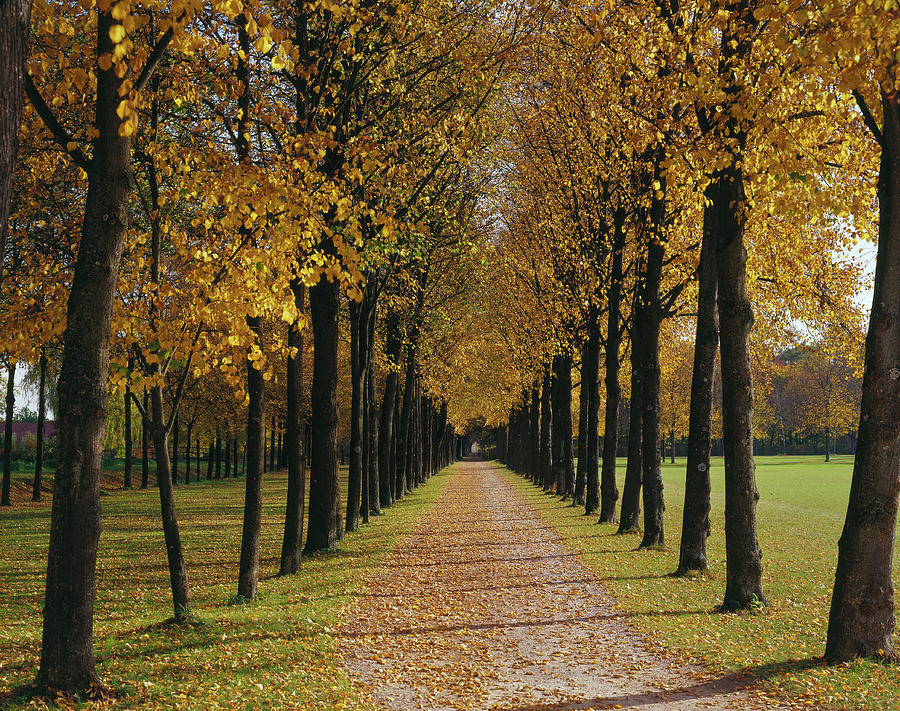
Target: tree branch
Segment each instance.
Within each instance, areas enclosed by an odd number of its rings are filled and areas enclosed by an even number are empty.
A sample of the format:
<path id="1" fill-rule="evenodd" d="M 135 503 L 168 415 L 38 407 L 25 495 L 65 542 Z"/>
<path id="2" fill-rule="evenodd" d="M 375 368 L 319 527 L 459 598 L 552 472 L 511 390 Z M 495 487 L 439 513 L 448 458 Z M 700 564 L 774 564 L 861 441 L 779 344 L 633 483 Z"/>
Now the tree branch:
<path id="1" fill-rule="evenodd" d="M 866 125 L 870 129 L 879 145 L 883 145 L 883 135 L 865 99 L 858 90 L 853 89 L 852 93 L 859 107 Z"/>
<path id="2" fill-rule="evenodd" d="M 163 34 L 153 47 L 142 70 L 134 84 L 134 88 L 136 92 L 142 91 L 151 77 L 153 73 L 159 64 L 174 36 L 175 25 L 186 17 L 183 12 Z"/>
<path id="3" fill-rule="evenodd" d="M 30 73 L 25 71 L 25 91 L 28 98 L 56 142 L 71 159 L 77 165 L 87 173 L 90 167 L 90 161 L 81 149 L 77 147 L 69 149 L 71 145 L 75 143 L 74 139 L 56 118 L 36 87 Z"/>

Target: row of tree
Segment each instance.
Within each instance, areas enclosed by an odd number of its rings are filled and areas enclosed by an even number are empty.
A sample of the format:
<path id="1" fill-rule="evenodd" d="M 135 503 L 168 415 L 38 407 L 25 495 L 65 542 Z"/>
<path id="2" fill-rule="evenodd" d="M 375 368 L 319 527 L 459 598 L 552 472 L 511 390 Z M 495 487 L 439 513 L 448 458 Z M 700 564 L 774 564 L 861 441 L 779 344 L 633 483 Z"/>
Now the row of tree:
<path id="1" fill-rule="evenodd" d="M 541 30 L 522 54 L 520 72 L 504 95 L 507 129 L 495 148 L 502 182 L 493 198 L 496 216 L 491 246 L 497 284 L 485 285 L 483 314 L 497 328 L 475 330 L 484 364 L 476 366 L 484 396 L 472 410 L 498 429 L 498 450 L 512 466 L 623 531 L 642 529 L 642 548 L 665 545 L 660 457 L 666 394 L 688 406 L 686 493 L 678 572 L 705 570 L 710 507 L 710 454 L 719 375 L 725 467 L 727 575 L 722 608 L 731 610 L 765 602 L 757 528 L 753 440 L 773 426 L 833 432 L 856 420 L 858 431 L 851 498 L 840 549 L 826 653 L 831 661 L 891 651 L 894 620 L 891 556 L 896 526 L 900 454 L 897 363 L 900 286 L 896 179 L 900 141 L 896 8 L 798 2 L 783 6 L 756 0 L 729 0 L 708 5 L 674 2 L 552 4 Z M 858 237 L 878 241 L 873 306 L 868 322 L 864 366 L 858 362 L 864 318 L 855 300 L 863 285 L 861 265 L 852 257 Z M 622 390 L 629 396 L 627 462 L 620 511 L 615 472 Z M 678 394 L 666 393 L 663 373 L 677 362 L 688 377 Z M 808 421 L 789 421 L 789 413 L 801 398 Z M 577 411 L 572 402 L 572 379 L 580 381 Z M 578 443 L 572 446 L 572 422 L 577 421 Z"/>
<path id="2" fill-rule="evenodd" d="M 16 74 L 2 129 L 20 143 L 4 143 L 4 235 L 0 347 L 11 361 L 36 363 L 46 348 L 59 347 L 57 442 L 39 686 L 76 692 L 98 683 L 91 643 L 96 559 L 100 527 L 100 464 L 111 393 L 127 398 L 126 417 L 137 412 L 154 450 L 175 623 L 191 620 L 190 586 L 177 513 L 170 439 L 182 427 L 237 432 L 245 447 L 246 495 L 237 594 L 251 600 L 257 593 L 266 422 L 282 431 L 288 479 L 281 574 L 298 571 L 305 518 L 305 552 L 325 550 L 451 460 L 456 448 L 454 426 L 441 393 L 426 384 L 452 337 L 455 311 L 465 308 L 466 276 L 479 259 L 471 235 L 477 228 L 477 157 L 494 129 L 486 117 L 518 29 L 519 16 L 498 4 L 372 0 L 182 4 L 101 0 L 39 4 L 29 22 L 30 3 L 4 3 L 1 48 L 15 43 L 17 53 L 3 55 L 3 68 Z M 344 512 L 338 474 L 341 400 L 349 403 L 349 484 Z M 308 511 L 303 436 L 309 422 Z"/>
<path id="3" fill-rule="evenodd" d="M 892 648 L 891 558 L 897 509 L 898 344 L 900 119 L 897 7 L 799 1 L 783 6 L 763 0 L 526 3 L 369 0 L 270 0 L 201 4 L 87 0 L 36 5 L 30 23 L 28 0 L 7 0 L 2 7 L 0 54 L 11 102 L 1 103 L 3 166 L 3 264 L 0 348 L 11 360 L 36 363 L 43 349 L 60 343 L 58 440 L 39 684 L 73 691 L 97 682 L 92 650 L 92 607 L 100 517 L 99 472 L 110 390 L 127 394 L 153 441 L 176 621 L 190 619 L 190 596 L 172 483 L 169 440 L 192 392 L 203 393 L 222 422 L 246 421 L 246 502 L 238 594 L 256 595 L 265 422 L 283 422 L 288 475 L 283 573 L 299 566 L 303 495 L 303 413 L 311 426 L 307 552 L 331 548 L 375 508 L 397 497 L 450 456 L 457 431 L 471 421 L 501 428 L 504 457 L 624 530 L 636 529 L 643 501 L 643 546 L 664 544 L 660 450 L 667 323 L 693 316 L 686 500 L 680 570 L 703 570 L 709 525 L 709 459 L 718 353 L 726 479 L 728 572 L 723 606 L 732 610 L 764 600 L 755 520 L 754 441 L 759 365 L 795 343 L 796 324 L 835 323 L 838 333 L 853 333 L 862 316 L 854 305 L 861 269 L 848 254 L 856 238 L 878 239 L 874 300 L 867 337 L 856 464 L 829 633 L 828 656 L 835 660 Z M 621 512 L 614 471 L 622 391 L 629 395 L 628 456 Z M 343 400 L 351 443 L 346 517 L 338 488 L 339 405 Z"/>

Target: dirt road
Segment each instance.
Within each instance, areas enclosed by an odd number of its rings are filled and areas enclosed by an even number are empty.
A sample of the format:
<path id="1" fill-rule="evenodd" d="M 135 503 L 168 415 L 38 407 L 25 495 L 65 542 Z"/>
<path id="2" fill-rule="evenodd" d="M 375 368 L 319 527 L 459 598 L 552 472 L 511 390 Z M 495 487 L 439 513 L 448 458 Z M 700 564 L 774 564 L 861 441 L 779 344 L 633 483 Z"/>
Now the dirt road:
<path id="1" fill-rule="evenodd" d="M 716 678 L 669 655 L 634 630 L 591 571 L 560 540 L 558 536 L 497 473 L 496 464 L 468 460 L 455 466 L 439 499 L 384 567 L 371 573 L 367 594 L 356 601 L 340 634 L 342 655 L 358 687 L 380 707 L 400 711 L 458 709 L 537 711 L 638 708 L 642 711 L 712 709 L 785 709 L 735 677 Z"/>

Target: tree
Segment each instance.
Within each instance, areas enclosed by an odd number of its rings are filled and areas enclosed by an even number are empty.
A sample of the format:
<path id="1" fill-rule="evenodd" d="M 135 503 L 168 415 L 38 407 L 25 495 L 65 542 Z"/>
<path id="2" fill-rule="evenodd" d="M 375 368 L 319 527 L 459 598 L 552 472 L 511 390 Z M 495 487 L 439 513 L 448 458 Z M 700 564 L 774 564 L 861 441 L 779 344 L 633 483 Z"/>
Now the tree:
<path id="1" fill-rule="evenodd" d="M 3 455 L 2 494 L 0 494 L 0 506 L 11 506 L 11 468 L 13 437 L 13 426 L 15 407 L 15 382 L 16 364 L 14 360 L 8 359 L 5 406 L 5 422 Z"/>
<path id="2" fill-rule="evenodd" d="M 25 63 L 32 5 L 31 0 L 7 0 L 0 5 L 0 286 L 3 281 L 3 273 L 6 263 L 6 250 L 8 239 L 8 226 L 13 190 L 25 81 Z"/>

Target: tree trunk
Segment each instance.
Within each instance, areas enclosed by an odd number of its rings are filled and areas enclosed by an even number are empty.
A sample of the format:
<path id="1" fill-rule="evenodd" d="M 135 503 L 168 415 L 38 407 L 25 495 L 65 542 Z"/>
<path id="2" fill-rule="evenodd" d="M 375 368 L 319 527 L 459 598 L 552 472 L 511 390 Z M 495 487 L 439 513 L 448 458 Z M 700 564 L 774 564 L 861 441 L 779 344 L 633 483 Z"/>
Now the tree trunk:
<path id="1" fill-rule="evenodd" d="M 370 492 L 369 483 L 369 443 L 368 434 L 370 427 L 369 417 L 368 388 L 369 375 L 368 370 L 368 357 L 361 363 L 362 377 L 363 381 L 361 402 L 362 416 L 361 441 L 361 502 L 359 514 L 363 523 L 369 523 L 369 518 L 371 505 L 369 496 Z"/>
<path id="2" fill-rule="evenodd" d="M 186 485 L 190 483 L 191 463 L 191 440 L 193 423 L 190 423 L 186 430 L 185 457 L 185 475 L 184 480 Z"/>
<path id="3" fill-rule="evenodd" d="M 327 281 L 324 277 L 309 291 L 314 343 L 313 376 L 311 395 L 311 464 L 308 533 L 305 548 L 306 553 L 333 548 L 343 535 L 338 474 L 338 404 L 337 400 L 339 313 L 339 283 Z"/>
<path id="4" fill-rule="evenodd" d="M 41 501 L 44 437 L 46 410 L 46 374 L 48 362 L 42 348 L 39 364 L 40 371 L 39 382 L 39 395 L 35 467 L 32 497 L 32 501 Z"/>
<path id="5" fill-rule="evenodd" d="M 712 211 L 708 208 L 704 212 L 704 227 L 698 271 L 698 303 L 692 376 L 683 521 L 679 563 L 676 574 L 683 575 L 691 571 L 703 571 L 707 570 L 706 542 L 710 532 L 710 464 L 713 391 L 719 336 L 718 312 L 716 307 L 717 291 L 717 274 L 715 246 L 711 232 Z"/>
<path id="6" fill-rule="evenodd" d="M 640 506 L 642 483 L 642 416 L 641 393 L 642 389 L 640 359 L 640 336 L 637 329 L 633 325 L 632 330 L 631 357 L 631 392 L 627 457 L 626 469 L 619 523 L 618 534 L 632 533 L 640 531 Z M 635 298 L 635 307 L 633 311 L 633 320 L 637 320 L 640 307 Z"/>
<path id="7" fill-rule="evenodd" d="M 146 489 L 149 485 L 149 434 L 147 428 L 147 423 L 148 417 L 144 416 L 142 420 L 141 427 L 142 459 L 141 489 Z M 149 393 L 145 389 L 143 399 L 143 407 L 144 413 L 149 413 Z"/>
<path id="8" fill-rule="evenodd" d="M 541 481 L 540 454 L 540 389 L 539 384 L 535 383 L 531 390 L 529 412 L 529 434 L 527 442 L 528 460 L 528 470 L 533 481 Z M 552 481 L 544 486 L 549 490 L 553 485 Z"/>
<path id="9" fill-rule="evenodd" d="M 230 434 L 225 437 L 224 458 L 224 468 L 223 477 L 226 479 L 231 478 L 232 458 L 232 443 L 234 442 L 234 438 Z M 234 445 L 236 448 L 236 443 Z"/>
<path id="10" fill-rule="evenodd" d="M 416 488 L 421 482 L 421 437 L 420 424 L 421 400 L 420 379 L 417 371 L 413 383 L 412 407 L 408 443 L 409 452 L 408 457 L 407 479 L 411 489 Z"/>
<path id="11" fill-rule="evenodd" d="M 219 430 L 217 429 L 215 440 L 215 477 L 217 480 L 222 478 L 222 445 L 221 436 Z"/>
<path id="12" fill-rule="evenodd" d="M 892 635 L 895 623 L 892 577 L 892 562 L 900 487 L 900 375 L 900 183 L 900 96 L 882 92 L 883 122 L 878 190 L 879 204 L 879 234 L 872 309 L 867 334 L 861 409 L 852 482 L 846 520 L 839 543 L 839 555 L 830 613 L 825 657 L 833 663 L 861 656 L 895 653 Z"/>
<path id="13" fill-rule="evenodd" d="M 265 403 L 265 383 L 262 371 L 254 366 L 254 361 L 248 357 L 247 364 L 248 417 L 247 424 L 247 468 L 245 484 L 245 497 L 237 596 L 245 600 L 253 600 L 257 593 L 259 573 L 259 557 L 262 513 L 263 453 Z M 262 318 L 247 316 L 247 323 L 259 348 L 262 349 Z M 226 447 L 227 470 L 230 466 L 231 454 Z"/>
<path id="14" fill-rule="evenodd" d="M 8 235 L 8 226 L 14 181 L 19 133 L 21 126 L 26 54 L 32 4 L 31 0 L 4 0 L 0 5 L 0 285 L 2 281 Z"/>
<path id="15" fill-rule="evenodd" d="M 172 479 L 173 484 L 178 484 L 178 459 L 179 461 L 178 452 L 179 434 L 180 428 L 177 413 L 175 414 L 174 421 L 172 430 L 173 434 Z"/>
<path id="16" fill-rule="evenodd" d="M 213 474 L 215 455 L 215 438 L 211 437 L 208 451 L 207 464 L 207 468 L 206 479 L 209 481 L 213 479 Z"/>
<path id="17" fill-rule="evenodd" d="M 269 471 L 274 471 L 276 467 L 277 433 L 277 420 L 275 415 L 273 413 L 271 420 L 271 429 L 269 455 Z"/>
<path id="18" fill-rule="evenodd" d="M 552 476 L 553 463 L 551 449 L 551 394 L 552 380 L 550 369 L 546 368 L 541 389 L 540 410 L 540 472 L 541 481 L 549 481 Z"/>
<path id="19" fill-rule="evenodd" d="M 298 321 L 289 327 L 288 340 L 288 349 L 296 349 L 296 355 L 287 357 L 287 390 L 286 449 L 288 473 L 288 485 L 284 532 L 280 563 L 279 575 L 295 574 L 300 571 L 302 550 L 301 546 L 305 500 L 305 472 L 303 432 L 303 333 Z M 305 307 L 305 285 L 296 279 L 291 286 L 298 312 L 302 317 Z"/>
<path id="20" fill-rule="evenodd" d="M 362 356 L 366 351 L 367 329 L 365 325 L 365 308 L 362 302 L 350 301 L 350 348 L 351 394 L 350 433 L 350 451 L 348 477 L 347 508 L 345 526 L 347 532 L 356 531 L 359 526 L 362 497 L 362 484 L 363 452 L 362 441 L 364 426 L 363 399 L 365 383 L 365 370 Z"/>
<path id="21" fill-rule="evenodd" d="M 415 362 L 414 349 L 410 348 L 407 353 L 406 372 L 404 381 L 400 427 L 400 436 L 397 443 L 397 454 L 398 477 L 397 494 L 398 498 L 405 495 L 411 488 L 413 484 L 409 477 L 411 452 L 410 441 L 413 435 L 411 420 L 413 405 L 412 401 L 415 388 Z"/>
<path id="22" fill-rule="evenodd" d="M 564 498 L 574 495 L 575 477 L 572 426 L 572 384 L 571 380 L 572 358 L 568 353 L 557 357 L 554 362 L 556 366 L 554 376 L 557 383 L 558 393 L 558 405 L 554 405 L 554 410 L 558 410 L 558 417 L 555 422 L 560 431 L 559 438 L 560 464 L 556 471 L 561 478 L 557 483 L 557 493 Z"/>
<path id="23" fill-rule="evenodd" d="M 825 444 L 825 462 L 830 462 L 830 433 L 829 428 L 826 427 L 824 432 Z"/>
<path id="24" fill-rule="evenodd" d="M 585 356 L 582 371 L 582 384 L 588 388 L 588 406 L 586 418 L 587 439 L 586 444 L 586 485 L 585 516 L 594 513 L 600 505 L 599 478 L 599 379 L 600 327 L 595 315 L 591 319 L 591 323 L 585 350 Z"/>
<path id="25" fill-rule="evenodd" d="M 377 515 L 381 514 L 381 473 L 379 467 L 379 446 L 378 419 L 379 412 L 377 400 L 377 373 L 375 357 L 375 336 L 376 310 L 374 304 L 369 317 L 368 330 L 368 350 L 366 383 L 368 424 L 366 434 L 368 466 L 369 504 L 370 512 Z"/>
<path id="26" fill-rule="evenodd" d="M 755 482 L 755 466 L 752 449 L 753 415 L 753 401 L 749 339 L 753 321 L 753 313 L 746 289 L 746 252 L 743 242 L 743 212 L 745 201 L 742 174 L 736 158 L 734 163 L 717 176 L 713 185 L 718 276 L 718 308 L 720 319 L 725 485 L 726 590 L 722 608 L 729 610 L 744 608 L 754 602 L 765 602 L 761 582 L 762 568 L 762 555 L 756 535 L 756 507 L 759 496 Z"/>
<path id="27" fill-rule="evenodd" d="M 190 598 L 186 566 L 174 502 L 174 492 L 168 452 L 168 432 L 166 428 L 161 387 L 157 385 L 151 389 L 151 428 L 156 456 L 157 480 L 160 495 L 161 513 L 173 601 L 174 619 L 176 623 L 186 622 L 190 617 Z"/>
<path id="28" fill-rule="evenodd" d="M 393 425 L 394 435 L 391 440 L 390 457 L 390 467 L 392 474 L 391 484 L 392 488 L 392 500 L 395 501 L 400 498 L 400 491 L 399 487 L 402 474 L 400 468 L 399 438 L 402 430 L 401 419 L 402 400 L 400 390 L 399 380 L 395 395 Z"/>
<path id="29" fill-rule="evenodd" d="M 582 376 L 579 392 L 579 432 L 577 446 L 577 461 L 575 495 L 573 505 L 584 505 L 586 500 L 586 463 L 587 441 L 587 424 L 588 394 L 587 387 Z M 582 374 L 584 369 L 583 347 L 582 349 Z"/>
<path id="30" fill-rule="evenodd" d="M 13 437 L 13 424 L 15 405 L 15 379 L 16 365 L 14 361 L 9 362 L 7 375 L 8 379 L 6 393 L 5 425 L 4 434 L 3 465 L 2 494 L 0 498 L 0 506 L 11 506 L 11 464 Z"/>
<path id="31" fill-rule="evenodd" d="M 619 351 L 621 343 L 621 308 L 623 273 L 623 253 L 625 246 L 625 210 L 617 207 L 614 214 L 614 230 L 613 253 L 608 301 L 607 337 L 605 344 L 605 387 L 606 393 L 602 463 L 600 478 L 600 494 L 601 502 L 599 523 L 616 523 L 616 503 L 619 497 L 616 481 L 616 453 L 618 442 L 618 414 L 621 395 L 619 380 Z"/>
<path id="32" fill-rule="evenodd" d="M 129 220 L 129 203 L 132 187 L 130 137 L 119 135 L 120 119 L 117 114 L 121 81 L 113 68 L 97 71 L 96 128 L 81 237 L 68 301 L 62 365 L 58 385 L 59 402 L 57 448 L 45 594 L 41 661 L 36 683 L 40 686 L 69 691 L 83 690 L 99 682 L 92 651 L 96 553 L 100 532 L 100 468 L 106 416 L 110 329 L 124 238 Z M 115 22 L 110 12 L 98 13 L 97 50 L 98 57 L 115 49 L 109 34 Z M 18 3 L 7 0 L 4 7 Z"/>
<path id="33" fill-rule="evenodd" d="M 642 417 L 642 474 L 644 517 L 644 530 L 640 548 L 665 546 L 663 514 L 664 510 L 662 474 L 660 460 L 660 384 L 659 339 L 661 318 L 660 309 L 660 288 L 664 251 L 664 244 L 651 241 L 648 251 L 645 275 L 642 281 L 643 293 L 643 302 L 637 327 L 641 331 L 640 340 L 641 351 Z"/>
<path id="34" fill-rule="evenodd" d="M 124 437 L 125 441 L 124 484 L 124 489 L 131 489 L 133 484 L 132 479 L 132 460 L 133 456 L 132 425 L 131 411 L 132 407 L 130 382 L 127 382 L 124 397 Z M 39 439 L 42 445 L 43 434 L 42 430 L 43 424 L 43 416 L 39 414 Z M 41 392 L 40 396 L 43 400 L 43 386 L 44 372 L 43 357 L 42 355 Z"/>
<path id="35" fill-rule="evenodd" d="M 395 440 L 394 419 L 395 403 L 399 377 L 398 373 L 401 344 L 398 331 L 399 327 L 396 314 L 390 311 L 386 324 L 386 342 L 385 351 L 390 368 L 385 379 L 384 390 L 380 415 L 380 431 L 378 441 L 378 450 L 380 477 L 380 503 L 382 507 L 391 506 L 394 500 L 394 487 L 395 473 L 392 467 L 392 458 L 391 453 Z"/>

